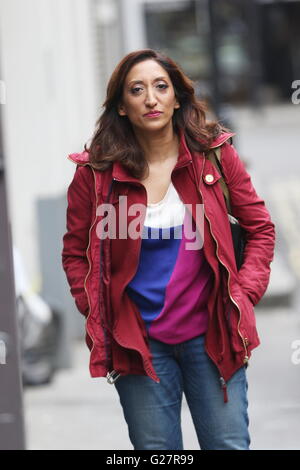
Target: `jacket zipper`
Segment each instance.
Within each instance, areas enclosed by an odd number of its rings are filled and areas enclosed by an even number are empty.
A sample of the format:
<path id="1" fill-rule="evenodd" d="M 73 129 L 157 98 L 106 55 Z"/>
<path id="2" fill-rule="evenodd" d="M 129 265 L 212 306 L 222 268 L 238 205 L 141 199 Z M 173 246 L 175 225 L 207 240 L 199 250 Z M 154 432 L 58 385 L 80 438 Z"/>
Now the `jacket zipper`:
<path id="1" fill-rule="evenodd" d="M 104 338 L 104 342 L 106 358 L 106 367 L 108 371 L 107 377 L 109 382 L 110 379 L 111 381 L 112 375 L 115 371 L 109 372 L 111 362 L 113 362 L 109 358 L 108 348 L 107 331 L 108 329 L 110 332 L 110 328 L 106 328 L 103 315 L 101 315 L 101 307 L 99 304 L 99 314 L 101 325 L 103 330 Z M 99 290 L 103 284 L 101 281 L 101 277 L 102 267 L 104 263 L 103 261 L 102 263 L 104 251 L 104 244 L 103 246 L 104 241 L 102 238 L 100 241 L 99 253 L 100 251 L 99 268 Z M 107 198 L 106 203 L 108 203 L 112 189 L 112 182 L 111 184 Z M 119 377 L 113 378 L 114 382 Z M 99 296 L 99 303 L 100 301 L 100 294 Z"/>
<path id="2" fill-rule="evenodd" d="M 241 338 L 245 351 L 244 363 L 248 362 L 249 359 L 246 345 L 246 341 L 247 339 L 243 337 L 239 329 L 239 327 L 241 319 L 241 312 L 239 307 L 237 303 L 233 298 L 231 294 L 230 287 L 230 271 L 227 266 L 223 263 L 219 257 L 218 253 L 219 251 L 219 247 L 218 242 L 212 230 L 210 219 L 208 217 L 205 210 L 204 203 L 203 205 L 203 209 L 205 216 L 209 223 L 211 233 L 215 241 L 217 246 L 217 250 L 216 254 L 218 259 L 220 263 L 224 266 L 228 273 L 228 279 L 227 284 L 229 296 L 231 300 L 236 306 L 239 312 L 238 332 Z M 204 166 L 204 159 L 203 162 L 200 182 L 202 179 L 203 172 Z M 203 198 L 202 193 L 199 185 L 199 191 L 201 195 L 202 200 L 203 202 Z"/>
<path id="3" fill-rule="evenodd" d="M 197 178 L 196 181 L 196 185 L 201 196 L 202 201 L 203 205 L 203 211 L 205 216 L 209 223 L 210 229 L 212 236 L 215 241 L 217 247 L 216 254 L 218 259 L 220 263 L 224 266 L 228 273 L 228 280 L 227 284 L 229 296 L 231 300 L 236 306 L 239 312 L 239 320 L 237 329 L 242 341 L 245 352 L 244 361 L 243 359 L 244 364 L 248 362 L 249 358 L 245 342 L 246 341 L 241 334 L 239 328 L 240 323 L 241 319 L 241 312 L 239 307 L 237 303 L 233 298 L 231 294 L 230 287 L 230 272 L 228 268 L 221 260 L 218 255 L 219 247 L 217 240 L 213 233 L 210 220 L 206 213 L 203 201 L 203 197 L 200 188 L 200 184 L 201 184 L 204 167 L 205 160 L 204 158 L 202 166 L 200 179 L 198 187 Z M 222 387 L 224 398 L 224 403 L 228 402 L 227 388 L 225 379 L 220 375 L 221 389 Z"/>
<path id="4" fill-rule="evenodd" d="M 88 252 L 90 246 L 90 242 L 91 236 L 90 238 L 91 231 L 96 221 L 97 217 L 96 214 L 93 222 L 89 230 L 88 241 L 88 245 L 86 251 L 86 256 L 88 260 L 89 265 L 89 269 L 84 281 L 84 288 L 88 299 L 89 309 L 89 313 L 87 317 L 86 326 L 86 328 L 90 337 L 92 341 L 92 343 L 91 356 L 93 351 L 95 343 L 93 336 L 87 326 L 89 317 L 90 317 L 91 312 L 91 308 L 89 296 L 88 291 L 86 287 L 86 282 L 91 270 L 91 264 Z M 93 168 L 91 167 L 93 173 L 94 181 L 94 187 L 96 199 L 96 209 L 97 207 L 98 200 L 97 197 L 96 184 L 96 180 Z"/>
<path id="5" fill-rule="evenodd" d="M 90 301 L 88 293 L 86 286 L 86 282 L 88 277 L 90 273 L 91 267 L 90 259 L 88 253 L 90 245 L 90 238 L 91 231 L 97 219 L 97 215 L 96 214 L 94 220 L 89 230 L 88 241 L 88 245 L 86 251 L 86 256 L 88 260 L 89 268 L 84 281 L 84 288 L 87 296 L 89 307 L 89 313 L 86 320 L 87 321 L 91 313 L 91 308 Z M 110 372 L 108 366 L 108 372 L 106 377 L 108 383 L 113 384 L 117 380 L 120 375 L 114 369 Z M 96 203 L 96 209 L 98 204 L 98 199 L 96 187 L 96 179 L 94 170 L 91 165 L 91 168 L 94 179 L 94 187 Z M 93 336 L 86 326 L 89 335 L 92 341 L 92 345 L 91 354 L 92 354 L 94 348 L 95 342 Z M 106 347 L 106 334 L 105 329 L 103 324 L 103 320 L 100 314 L 101 323 L 103 330 L 105 338 L 105 345 Z M 143 355 L 139 349 L 133 348 L 139 352 L 142 358 L 146 367 L 145 361 Z M 75 162 L 81 166 L 88 166 L 90 163 L 82 164 Z M 126 347 L 126 345 L 120 341 L 121 346 Z M 160 380 L 153 379 L 159 384 Z M 105 347 L 106 357 L 107 361 L 107 352 Z M 100 275 L 101 273 L 101 262 L 100 264 Z M 115 177 L 114 180 L 119 181 Z"/>
<path id="6" fill-rule="evenodd" d="M 86 285 L 87 280 L 91 270 L 91 264 L 88 252 L 90 245 L 91 236 L 91 232 L 96 222 L 97 218 L 97 214 L 96 214 L 93 222 L 89 230 L 88 241 L 88 245 L 86 251 L 86 256 L 89 264 L 89 268 L 84 281 L 84 289 L 86 293 L 88 301 L 89 307 L 89 313 L 86 319 L 86 329 L 92 341 L 92 345 L 91 356 L 95 345 L 95 341 L 93 336 L 87 326 L 87 322 L 90 316 L 91 312 L 91 308 L 90 301 Z M 92 166 L 88 163 L 83 164 L 77 162 L 75 163 L 81 166 L 90 166 L 93 174 L 94 182 L 95 201 L 96 209 L 97 213 L 98 199 L 96 187 L 96 178 L 94 170 Z M 107 344 L 107 340 L 106 333 L 101 316 L 100 307 L 99 309 L 100 319 L 103 330 L 105 344 L 106 364 L 108 370 L 108 361 Z M 99 267 L 101 271 L 101 262 Z M 70 160 L 74 162 L 71 158 Z"/>

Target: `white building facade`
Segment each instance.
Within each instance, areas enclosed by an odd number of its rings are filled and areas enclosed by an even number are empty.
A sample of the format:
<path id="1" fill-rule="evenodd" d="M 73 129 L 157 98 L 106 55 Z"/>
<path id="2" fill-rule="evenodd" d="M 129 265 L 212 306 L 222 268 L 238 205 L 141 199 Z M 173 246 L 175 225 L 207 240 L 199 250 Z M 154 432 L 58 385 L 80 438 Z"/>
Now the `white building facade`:
<path id="1" fill-rule="evenodd" d="M 74 165 L 65 158 L 69 153 L 81 151 L 91 137 L 104 99 L 106 81 L 120 56 L 120 45 L 118 21 L 118 3 L 113 1 L 93 0 L 0 0 L 0 56 L 1 108 L 3 128 L 10 214 L 12 226 L 13 241 L 22 254 L 33 289 L 39 290 L 41 283 L 38 249 L 38 223 L 35 204 L 39 198 L 50 198 L 64 194 L 75 170 Z"/>

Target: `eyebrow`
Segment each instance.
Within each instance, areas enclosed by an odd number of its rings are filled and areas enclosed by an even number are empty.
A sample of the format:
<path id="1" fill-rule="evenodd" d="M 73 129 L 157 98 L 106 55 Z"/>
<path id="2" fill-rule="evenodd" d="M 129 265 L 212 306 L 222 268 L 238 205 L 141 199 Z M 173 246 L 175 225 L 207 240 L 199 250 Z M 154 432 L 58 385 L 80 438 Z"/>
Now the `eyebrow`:
<path id="1" fill-rule="evenodd" d="M 167 80 L 167 77 L 163 76 L 161 76 L 156 78 L 152 81 L 155 82 L 161 80 Z M 144 83 L 143 80 L 134 80 L 130 81 L 128 85 L 135 83 L 136 84 L 140 83 Z"/>

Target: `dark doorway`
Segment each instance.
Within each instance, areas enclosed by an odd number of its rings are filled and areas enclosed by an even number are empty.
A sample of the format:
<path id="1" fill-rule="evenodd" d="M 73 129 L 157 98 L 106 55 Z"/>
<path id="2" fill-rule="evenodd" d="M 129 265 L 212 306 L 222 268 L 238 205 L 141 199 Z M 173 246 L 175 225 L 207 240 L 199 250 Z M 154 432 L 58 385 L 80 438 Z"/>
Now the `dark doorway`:
<path id="1" fill-rule="evenodd" d="M 281 100 L 290 99 L 291 93 L 291 85 L 293 81 L 300 78 L 300 2 L 275 2 L 261 5 L 262 25 L 262 65 L 263 81 L 266 89 L 275 100 Z"/>

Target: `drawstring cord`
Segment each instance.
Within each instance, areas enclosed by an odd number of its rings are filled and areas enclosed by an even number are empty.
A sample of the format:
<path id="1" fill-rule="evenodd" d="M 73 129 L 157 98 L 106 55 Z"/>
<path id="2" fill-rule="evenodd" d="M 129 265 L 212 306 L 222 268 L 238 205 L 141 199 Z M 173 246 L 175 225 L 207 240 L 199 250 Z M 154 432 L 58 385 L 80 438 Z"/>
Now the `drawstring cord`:
<path id="1" fill-rule="evenodd" d="M 223 377 L 220 377 L 221 387 L 223 391 L 224 401 L 224 403 L 227 403 L 228 401 L 227 386 L 225 381 Z"/>

